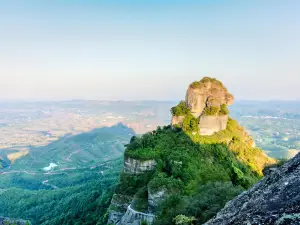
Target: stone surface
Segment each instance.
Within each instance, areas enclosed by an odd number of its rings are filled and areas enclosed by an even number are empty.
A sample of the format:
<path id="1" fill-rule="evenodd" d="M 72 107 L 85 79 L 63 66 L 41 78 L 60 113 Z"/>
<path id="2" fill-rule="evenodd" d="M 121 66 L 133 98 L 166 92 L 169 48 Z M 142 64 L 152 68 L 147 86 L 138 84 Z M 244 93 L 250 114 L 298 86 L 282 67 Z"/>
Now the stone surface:
<path id="1" fill-rule="evenodd" d="M 139 225 L 141 220 L 146 220 L 149 224 L 152 223 L 154 215 L 136 211 L 129 206 L 133 203 L 134 196 L 130 196 L 117 194 L 114 194 L 109 209 L 109 215 L 108 224 L 129 225 L 133 225 L 137 224 Z M 124 161 L 124 172 L 131 174 L 133 176 L 155 169 L 157 162 L 154 160 L 147 160 L 143 161 L 127 157 Z"/>
<path id="2" fill-rule="evenodd" d="M 183 116 L 173 116 L 171 121 L 171 125 L 173 126 L 176 125 L 182 126 L 183 121 L 185 117 Z"/>
<path id="3" fill-rule="evenodd" d="M 129 205 L 125 214 L 122 218 L 121 221 L 116 225 L 140 225 L 141 223 L 141 221 L 145 221 L 149 224 L 153 224 L 152 223 L 154 219 L 154 215 L 149 213 L 144 213 L 136 211 L 135 210 L 130 207 L 132 206 Z"/>
<path id="4" fill-rule="evenodd" d="M 114 193 L 109 209 L 109 213 L 108 224 L 117 224 L 122 218 L 126 212 L 129 205 L 132 200 L 133 197 L 125 195 L 115 194 Z"/>
<path id="5" fill-rule="evenodd" d="M 206 225 L 212 225 L 247 224 L 273 224 L 277 225 L 300 224 L 300 154 L 299 154 L 282 166 L 277 169 L 268 172 L 266 177 L 247 191 L 243 193 L 231 201 L 226 204 L 225 208 L 218 213 L 216 217 L 207 222 Z"/>
<path id="6" fill-rule="evenodd" d="M 147 171 L 151 171 L 151 170 L 155 169 L 155 167 L 157 163 L 155 160 L 146 160 L 144 161 L 131 158 L 125 158 L 124 165 L 124 172 L 134 174 L 138 174 L 143 173 Z"/>
<path id="7" fill-rule="evenodd" d="M 167 194 L 167 190 L 164 188 L 158 191 L 153 191 L 148 187 L 148 199 L 149 211 L 154 212 L 155 212 L 159 203 L 164 200 Z"/>
<path id="8" fill-rule="evenodd" d="M 229 105 L 233 104 L 234 98 L 220 82 L 214 79 L 210 78 L 203 78 L 196 86 L 195 83 L 194 83 L 190 85 L 187 91 L 185 100 L 187 104 L 187 106 L 191 109 L 191 113 L 195 116 L 193 117 L 199 117 L 202 113 L 205 107 L 214 106 L 219 106 L 223 104 Z"/>
<path id="9" fill-rule="evenodd" d="M 226 129 L 227 125 L 228 117 L 227 115 L 221 116 L 208 116 L 202 115 L 200 116 L 199 129 L 200 130 L 199 133 L 201 135 L 211 135 L 222 130 Z"/>

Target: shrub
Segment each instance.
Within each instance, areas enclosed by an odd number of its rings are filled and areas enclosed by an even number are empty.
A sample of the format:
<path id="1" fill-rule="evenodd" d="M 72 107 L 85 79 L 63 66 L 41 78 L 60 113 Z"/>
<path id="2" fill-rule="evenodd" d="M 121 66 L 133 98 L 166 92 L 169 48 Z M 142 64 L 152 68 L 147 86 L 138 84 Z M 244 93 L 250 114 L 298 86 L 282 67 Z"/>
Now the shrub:
<path id="1" fill-rule="evenodd" d="M 191 224 L 196 220 L 195 217 L 188 217 L 184 215 L 178 215 L 173 219 L 173 223 L 174 221 L 176 225 L 189 225 Z"/>
<path id="2" fill-rule="evenodd" d="M 210 107 L 206 107 L 204 110 L 204 115 L 209 116 L 213 116 L 217 115 L 220 110 L 220 108 L 216 106 L 212 106 Z"/>
<path id="3" fill-rule="evenodd" d="M 181 101 L 177 106 L 171 108 L 171 112 L 173 116 L 182 116 L 187 115 L 190 111 L 190 110 L 187 106 L 185 101 Z"/>
<path id="4" fill-rule="evenodd" d="M 229 111 L 226 105 L 227 104 L 222 104 L 220 108 L 219 114 L 222 115 L 228 115 L 229 113 Z"/>
<path id="5" fill-rule="evenodd" d="M 191 113 L 188 113 L 185 117 L 183 121 L 183 130 L 187 132 L 195 132 L 199 131 L 199 125 L 198 127 L 199 122 L 199 118 L 195 118 Z"/>

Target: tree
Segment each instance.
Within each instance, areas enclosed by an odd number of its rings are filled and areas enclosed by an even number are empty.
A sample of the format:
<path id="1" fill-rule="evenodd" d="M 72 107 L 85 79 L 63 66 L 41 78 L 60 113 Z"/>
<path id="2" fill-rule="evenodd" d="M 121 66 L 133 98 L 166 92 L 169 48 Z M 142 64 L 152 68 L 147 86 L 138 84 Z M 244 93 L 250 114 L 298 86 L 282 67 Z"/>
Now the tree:
<path id="1" fill-rule="evenodd" d="M 184 215 L 178 215 L 172 220 L 174 221 L 176 225 L 187 225 L 194 224 L 192 223 L 196 220 L 195 217 L 188 217 Z"/>

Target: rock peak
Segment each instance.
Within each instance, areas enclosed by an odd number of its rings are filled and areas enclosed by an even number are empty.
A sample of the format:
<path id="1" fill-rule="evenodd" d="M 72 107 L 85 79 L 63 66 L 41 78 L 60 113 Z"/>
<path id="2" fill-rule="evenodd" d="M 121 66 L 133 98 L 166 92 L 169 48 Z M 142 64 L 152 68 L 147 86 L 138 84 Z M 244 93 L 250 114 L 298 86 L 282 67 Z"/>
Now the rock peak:
<path id="1" fill-rule="evenodd" d="M 198 123 L 198 127 L 197 132 L 202 135 L 211 135 L 216 132 L 226 129 L 226 125 L 228 120 L 228 112 L 227 106 L 233 104 L 234 99 L 233 95 L 229 93 L 227 89 L 222 83 L 222 82 L 214 78 L 204 77 L 200 81 L 196 81 L 190 84 L 186 94 L 185 101 L 180 102 L 177 106 L 173 107 L 171 111 L 173 115 L 172 122 L 172 126 L 176 125 L 183 126 L 184 120 L 188 119 L 190 113 L 196 120 L 192 124 Z M 192 126 L 195 128 L 195 125 Z"/>

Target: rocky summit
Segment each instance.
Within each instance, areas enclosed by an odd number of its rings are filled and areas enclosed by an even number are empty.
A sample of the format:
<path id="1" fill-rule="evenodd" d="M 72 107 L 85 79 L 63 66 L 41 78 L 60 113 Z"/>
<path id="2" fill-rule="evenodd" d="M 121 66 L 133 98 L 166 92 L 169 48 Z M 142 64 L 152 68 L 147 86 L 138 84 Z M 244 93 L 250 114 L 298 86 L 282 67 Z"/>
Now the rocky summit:
<path id="1" fill-rule="evenodd" d="M 214 216 L 224 207 L 227 202 L 249 188 L 261 179 L 264 166 L 277 162 L 270 158 L 260 149 L 255 147 L 253 139 L 237 122 L 229 117 L 228 105 L 233 103 L 233 97 L 227 90 L 220 81 L 212 78 L 204 78 L 200 81 L 192 83 L 188 88 L 186 100 L 181 102 L 170 110 L 173 116 L 171 125 L 158 128 L 139 137 L 132 137 L 124 152 L 124 168 L 120 175 L 120 181 L 115 190 L 108 212 L 108 224 L 123 225 L 135 225 L 146 224 L 150 225 L 195 224 L 202 224 Z"/>
<path id="2" fill-rule="evenodd" d="M 220 211 L 215 218 L 211 219 L 206 225 L 220 225 L 239 224 L 243 225 L 254 224 L 268 224 L 283 225 L 294 224 L 292 225 L 300 224 L 300 194 L 299 190 L 300 184 L 300 154 L 299 154 L 282 166 L 276 169 L 269 170 L 268 175 L 258 183 L 248 190 L 226 204 L 225 208 Z"/>
<path id="3" fill-rule="evenodd" d="M 222 83 L 216 79 L 208 77 L 204 77 L 204 78 L 189 85 L 188 89 L 186 94 L 185 101 L 180 102 L 177 106 L 172 108 L 172 126 L 187 126 L 187 120 L 191 121 L 190 119 L 192 115 L 194 118 L 194 122 L 191 122 L 198 128 L 193 130 L 202 135 L 211 135 L 218 131 L 225 130 L 228 119 L 228 112 L 227 106 L 233 104 L 234 98 L 228 91 Z"/>

